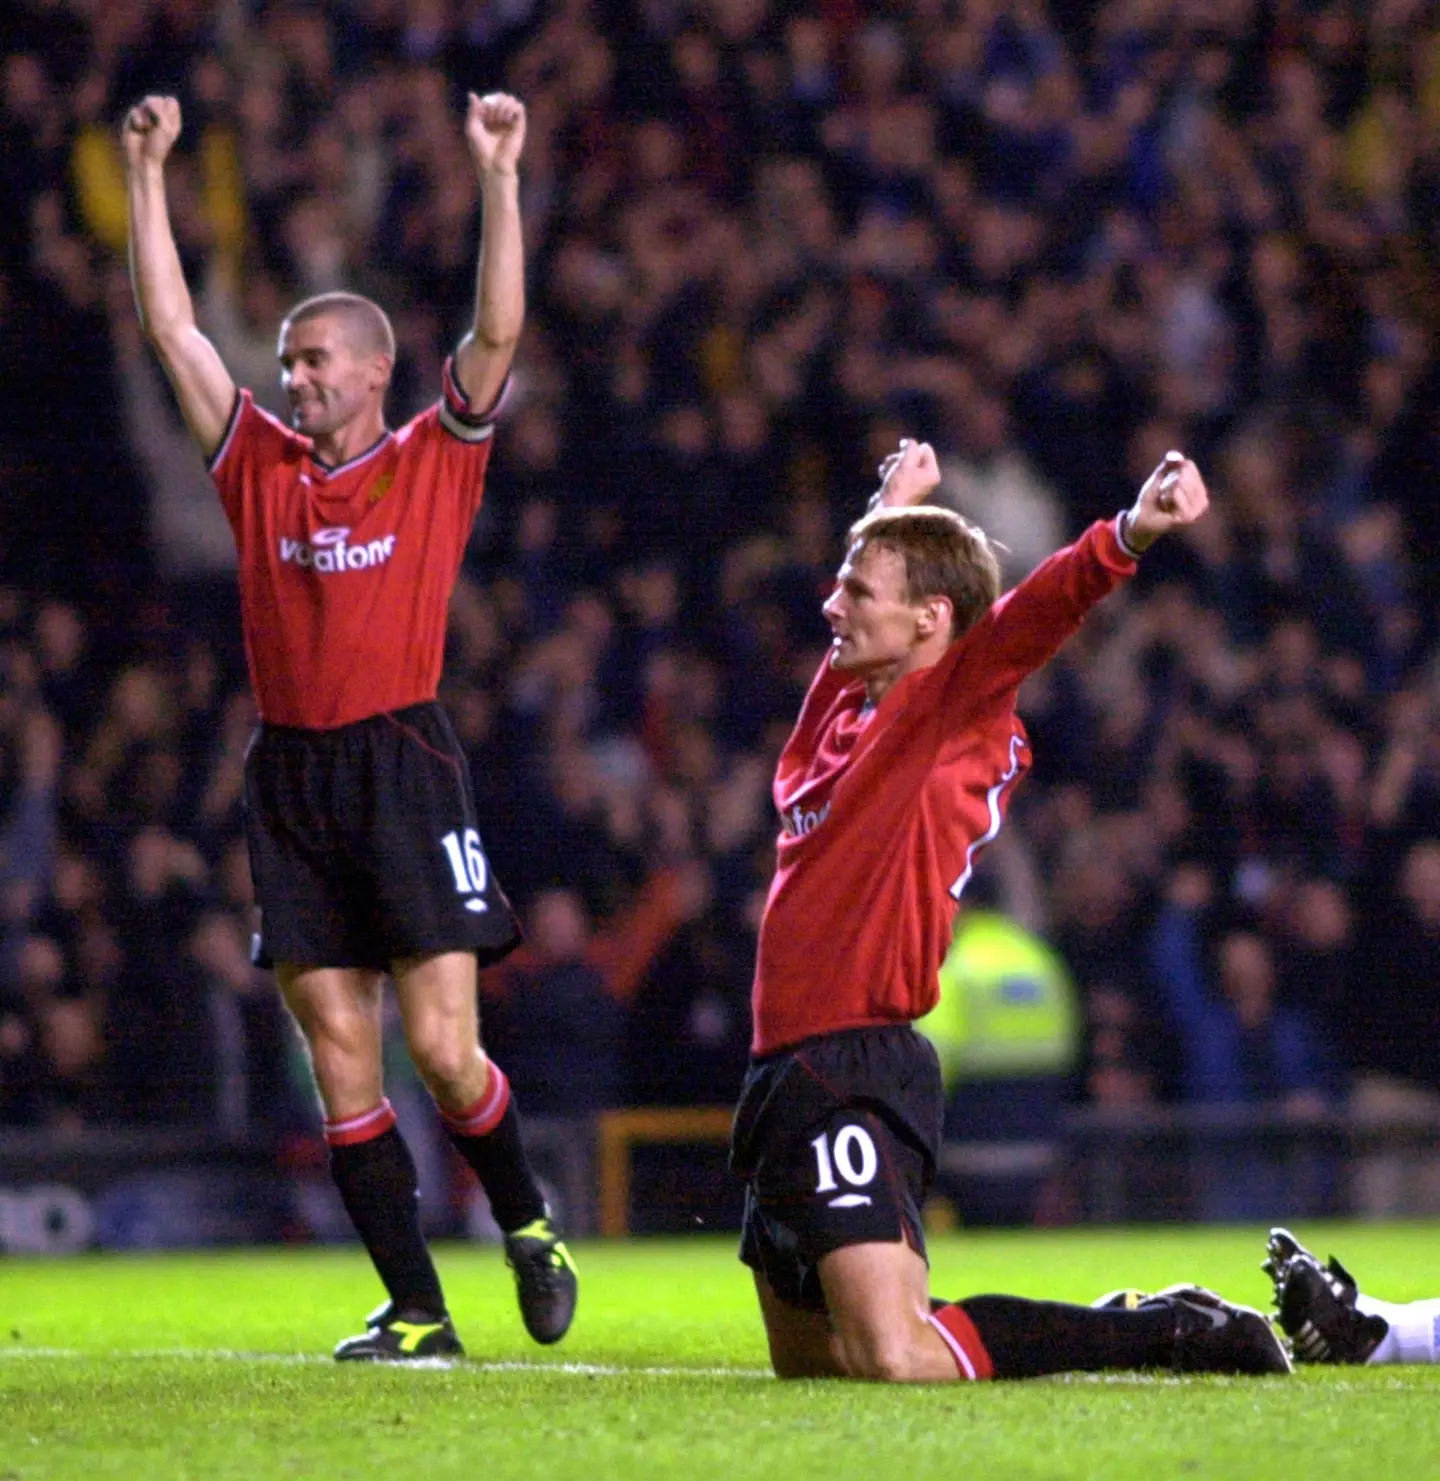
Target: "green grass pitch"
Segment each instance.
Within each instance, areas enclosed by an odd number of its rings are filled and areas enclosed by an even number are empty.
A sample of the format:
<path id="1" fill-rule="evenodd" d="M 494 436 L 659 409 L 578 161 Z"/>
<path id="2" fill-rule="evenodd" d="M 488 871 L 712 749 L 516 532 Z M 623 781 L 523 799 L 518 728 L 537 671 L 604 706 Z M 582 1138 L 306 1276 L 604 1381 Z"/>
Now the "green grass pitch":
<path id="1" fill-rule="evenodd" d="M 829 1383 L 781 1384 L 769 1377 L 751 1287 L 730 1242 L 699 1237 L 580 1246 L 581 1312 L 564 1346 L 539 1350 L 523 1337 L 501 1255 L 491 1247 L 441 1246 L 438 1257 L 469 1360 L 442 1370 L 338 1366 L 325 1356 L 379 1295 L 363 1254 L 346 1248 L 0 1261 L 0 1481 L 53 1481 L 57 1478 L 341 1478 L 699 1478 L 845 1481 L 849 1478 L 1254 1478 L 1440 1476 L 1440 1368 L 1303 1369 L 1290 1379 L 1257 1380 L 1130 1375 L 900 1389 Z M 956 1234 L 933 1242 L 934 1290 L 952 1296 L 995 1290 L 1084 1301 L 1113 1286 L 1196 1281 L 1263 1308 L 1263 1229 L 1169 1229 Z M 1440 1294 L 1440 1227 L 1421 1224 L 1301 1226 L 1296 1232 L 1320 1252 L 1337 1251 L 1371 1291 L 1396 1301 Z"/>

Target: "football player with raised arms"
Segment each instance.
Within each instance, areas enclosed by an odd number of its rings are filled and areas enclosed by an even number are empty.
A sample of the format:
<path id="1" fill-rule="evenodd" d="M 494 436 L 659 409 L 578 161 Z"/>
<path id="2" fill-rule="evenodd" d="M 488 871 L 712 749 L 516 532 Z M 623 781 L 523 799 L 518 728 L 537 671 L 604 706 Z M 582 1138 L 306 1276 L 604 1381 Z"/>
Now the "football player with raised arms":
<path id="1" fill-rule="evenodd" d="M 129 110 L 121 130 L 127 170 L 132 280 L 140 318 L 210 468 L 237 543 L 244 642 L 261 722 L 247 759 L 245 793 L 250 859 L 261 916 L 257 960 L 269 966 L 309 1048 L 337 1187 L 389 1297 L 360 1334 L 338 1345 L 340 1360 L 414 1360 L 462 1352 L 419 1221 L 416 1169 L 383 1091 L 381 1057 L 382 982 L 392 976 L 409 1051 L 456 1146 L 476 1173 L 504 1235 L 527 1331 L 541 1343 L 563 1337 L 576 1306 L 576 1272 L 527 1163 L 506 1077 L 479 1047 L 477 965 L 503 957 L 518 941 L 516 922 L 483 852 L 466 759 L 437 700 L 449 599 L 483 491 L 493 429 L 526 311 L 517 172 L 527 126 L 523 104 L 506 94 L 470 95 L 463 131 L 477 175 L 483 218 L 473 323 L 445 365 L 440 401 L 395 431 L 386 425 L 384 400 L 396 358 L 394 331 L 381 307 L 356 293 L 331 292 L 296 305 L 279 329 L 279 372 L 291 406 L 289 427 L 257 407 L 197 326 L 168 214 L 164 168 L 182 128 L 178 101 L 151 95 Z"/>
<path id="2" fill-rule="evenodd" d="M 1124 583 L 1149 544 L 1204 514 L 1208 491 L 1194 463 L 1173 452 L 1144 484 L 1128 511 L 1091 527 L 1002 597 L 996 556 L 984 533 L 954 512 L 924 504 L 940 480 L 932 448 L 908 441 L 884 463 L 871 511 L 852 528 L 833 592 L 823 606 L 834 638 L 779 760 L 772 794 L 781 821 L 777 865 L 760 927 L 754 983 L 752 1059 L 735 1116 L 730 1159 L 748 1186 L 740 1257 L 752 1268 L 773 1366 L 779 1377 L 837 1377 L 896 1382 L 1018 1378 L 1069 1370 L 1164 1368 L 1180 1371 L 1288 1373 L 1289 1357 L 1264 1317 L 1195 1287 L 1175 1287 L 1129 1305 L 1080 1306 L 997 1295 L 932 1301 L 920 1211 L 935 1171 L 943 1093 L 934 1049 L 910 1026 L 936 1004 L 938 970 L 977 852 L 1000 828 L 1010 796 L 1030 764 L 1029 741 L 1014 708 L 1019 684 L 1053 655 L 1095 604 Z"/>

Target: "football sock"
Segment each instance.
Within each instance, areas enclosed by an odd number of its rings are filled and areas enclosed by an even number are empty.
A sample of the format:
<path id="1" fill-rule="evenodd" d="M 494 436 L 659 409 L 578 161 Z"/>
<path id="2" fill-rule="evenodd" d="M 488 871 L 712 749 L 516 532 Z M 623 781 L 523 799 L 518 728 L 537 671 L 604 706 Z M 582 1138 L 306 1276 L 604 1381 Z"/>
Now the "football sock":
<path id="1" fill-rule="evenodd" d="M 1361 1294 L 1356 1300 L 1357 1309 L 1367 1315 L 1379 1315 L 1389 1324 L 1389 1330 L 1376 1349 L 1367 1360 L 1367 1364 L 1435 1364 L 1440 1343 L 1440 1299 L 1423 1300 L 1404 1304 L 1384 1302 Z"/>
<path id="2" fill-rule="evenodd" d="M 440 1318 L 445 1314 L 445 1303 L 438 1277 L 421 1230 L 416 1166 L 395 1124 L 395 1115 L 387 1099 L 369 1113 L 339 1122 L 325 1122 L 324 1132 L 330 1151 L 331 1171 L 345 1207 L 370 1256 L 397 1310 Z"/>
<path id="3" fill-rule="evenodd" d="M 955 1303 L 973 1326 L 990 1361 L 995 1379 L 1023 1378 L 1063 1372 L 1158 1367 L 1169 1363 L 1173 1350 L 1174 1314 L 1166 1309 L 1138 1310 L 1108 1309 L 987 1294 Z M 943 1322 L 947 1307 L 933 1315 L 932 1322 Z"/>
<path id="4" fill-rule="evenodd" d="M 518 1114 L 510 1092 L 509 1081 L 497 1065 L 490 1061 L 490 1081 L 483 1096 L 473 1106 L 457 1114 L 440 1113 L 454 1145 L 474 1171 L 490 1203 L 492 1213 L 502 1232 L 510 1233 L 546 1216 L 546 1206 L 521 1143 Z"/>
<path id="5" fill-rule="evenodd" d="M 973 1322 L 961 1305 L 932 1300 L 929 1322 L 943 1340 L 963 1380 L 974 1381 L 986 1380 L 995 1376 L 992 1359 Z"/>

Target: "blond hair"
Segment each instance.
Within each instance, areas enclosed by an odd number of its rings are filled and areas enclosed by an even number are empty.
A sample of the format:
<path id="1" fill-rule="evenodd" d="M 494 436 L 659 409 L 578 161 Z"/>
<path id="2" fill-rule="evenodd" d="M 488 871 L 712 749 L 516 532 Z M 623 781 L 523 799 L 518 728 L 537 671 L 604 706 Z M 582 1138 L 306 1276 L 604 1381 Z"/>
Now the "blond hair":
<path id="1" fill-rule="evenodd" d="M 951 641 L 966 632 L 1001 595 L 1001 572 L 995 549 L 983 530 L 955 512 L 938 506 L 878 507 L 853 524 L 847 535 L 847 556 L 852 561 L 866 548 L 886 549 L 900 556 L 905 564 L 907 602 L 918 605 L 937 595 L 949 600 L 952 610 Z"/>

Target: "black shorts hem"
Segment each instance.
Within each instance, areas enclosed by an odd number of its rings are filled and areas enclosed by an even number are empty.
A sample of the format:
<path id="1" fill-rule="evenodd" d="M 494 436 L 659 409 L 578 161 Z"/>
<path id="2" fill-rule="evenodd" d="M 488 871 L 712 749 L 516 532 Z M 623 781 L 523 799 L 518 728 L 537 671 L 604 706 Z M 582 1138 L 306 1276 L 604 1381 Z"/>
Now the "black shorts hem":
<path id="1" fill-rule="evenodd" d="M 778 1302 L 793 1309 L 824 1314 L 828 1311 L 818 1266 L 827 1255 L 860 1245 L 902 1242 L 930 1267 L 923 1225 L 915 1221 L 907 1208 L 897 1217 L 898 1230 L 890 1239 L 872 1231 L 851 1236 L 832 1231 L 809 1231 L 803 1251 L 777 1262 L 770 1240 L 760 1231 L 765 1223 L 785 1225 L 784 1216 L 775 1210 L 772 1221 L 756 1217 L 756 1212 L 747 1212 L 738 1253 L 739 1260 L 757 1274 L 765 1278 Z"/>
<path id="2" fill-rule="evenodd" d="M 335 953 L 317 951 L 307 946 L 292 952 L 281 946 L 273 947 L 261 937 L 257 937 L 251 953 L 254 965 L 265 970 L 273 970 L 278 963 L 309 967 L 374 970 L 389 973 L 394 962 L 458 952 L 468 952 L 476 957 L 478 969 L 482 970 L 506 958 L 522 943 L 523 937 L 517 930 L 505 944 L 480 946 L 470 942 L 452 941 L 435 944 L 408 945 L 394 950 L 383 960 L 366 953 L 346 952 Z"/>

